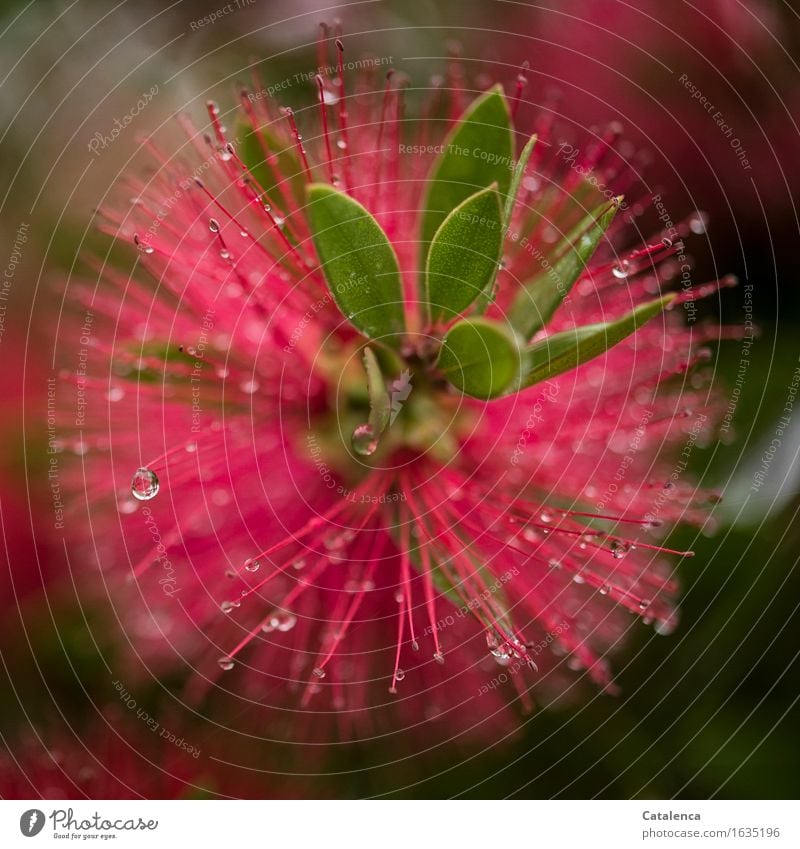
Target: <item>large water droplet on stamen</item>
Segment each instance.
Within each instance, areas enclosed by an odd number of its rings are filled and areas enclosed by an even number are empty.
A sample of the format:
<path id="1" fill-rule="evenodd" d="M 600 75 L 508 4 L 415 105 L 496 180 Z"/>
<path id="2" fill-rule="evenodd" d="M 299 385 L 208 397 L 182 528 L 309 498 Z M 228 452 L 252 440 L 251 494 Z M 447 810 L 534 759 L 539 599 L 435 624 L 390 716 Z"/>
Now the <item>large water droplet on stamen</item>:
<path id="1" fill-rule="evenodd" d="M 630 264 L 628 260 L 622 260 L 612 268 L 612 273 L 615 278 L 622 280 L 627 278 L 629 274 Z"/>
<path id="2" fill-rule="evenodd" d="M 401 681 L 405 678 L 406 672 L 402 669 L 398 668 L 396 671 L 395 676 L 396 681 Z"/>
<path id="3" fill-rule="evenodd" d="M 363 456 L 370 456 L 376 452 L 378 445 L 378 440 L 370 424 L 366 423 L 355 428 L 352 437 L 352 446 L 354 451 Z"/>
<path id="4" fill-rule="evenodd" d="M 214 218 L 210 218 L 208 226 L 210 232 L 214 233 L 218 233 L 220 230 L 220 225 L 218 220 Z"/>
<path id="5" fill-rule="evenodd" d="M 131 493 L 137 500 L 144 501 L 150 500 L 156 496 L 160 487 L 158 476 L 151 470 L 141 466 L 133 475 L 131 483 Z"/>
<path id="6" fill-rule="evenodd" d="M 244 569 L 249 572 L 255 572 L 259 570 L 260 566 L 260 562 L 256 559 L 248 559 L 244 564 Z"/>
<path id="7" fill-rule="evenodd" d="M 234 663 L 233 659 L 228 656 L 224 656 L 219 658 L 217 662 L 220 668 L 224 671 L 229 671 L 234 667 Z"/>

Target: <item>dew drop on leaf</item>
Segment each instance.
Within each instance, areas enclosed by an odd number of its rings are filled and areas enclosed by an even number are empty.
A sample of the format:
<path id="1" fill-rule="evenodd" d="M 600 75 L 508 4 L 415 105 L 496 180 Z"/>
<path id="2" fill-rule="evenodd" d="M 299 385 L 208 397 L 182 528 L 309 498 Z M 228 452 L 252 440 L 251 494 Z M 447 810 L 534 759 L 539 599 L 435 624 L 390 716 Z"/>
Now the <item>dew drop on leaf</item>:
<path id="1" fill-rule="evenodd" d="M 370 456 L 376 452 L 378 445 L 378 441 L 370 424 L 366 423 L 355 428 L 352 438 L 352 445 L 355 452 L 363 456 Z"/>

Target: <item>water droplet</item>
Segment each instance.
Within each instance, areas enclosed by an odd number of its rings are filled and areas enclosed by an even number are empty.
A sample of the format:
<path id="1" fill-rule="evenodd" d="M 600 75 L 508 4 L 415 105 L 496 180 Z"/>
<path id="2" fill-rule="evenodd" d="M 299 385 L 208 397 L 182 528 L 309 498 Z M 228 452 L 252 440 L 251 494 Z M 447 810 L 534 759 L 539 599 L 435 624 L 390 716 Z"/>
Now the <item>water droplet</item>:
<path id="1" fill-rule="evenodd" d="M 338 139 L 336 143 L 337 147 L 341 150 L 345 150 L 347 148 L 347 144 L 345 140 L 343 139 Z"/>
<path id="2" fill-rule="evenodd" d="M 293 568 L 298 571 L 304 568 L 306 564 L 305 560 L 301 558 L 296 561 L 292 564 Z"/>
<path id="3" fill-rule="evenodd" d="M 420 647 L 418 642 L 416 640 L 412 640 L 411 647 L 413 651 L 418 651 Z"/>
<path id="4" fill-rule="evenodd" d="M 209 230 L 213 233 L 218 233 L 220 230 L 220 225 L 218 220 L 214 218 L 210 218 L 208 226 Z"/>
<path id="5" fill-rule="evenodd" d="M 319 679 L 325 678 L 326 674 L 323 669 L 319 667 L 315 667 L 313 670 L 313 675 Z"/>
<path id="6" fill-rule="evenodd" d="M 284 633 L 292 630 L 296 623 L 296 616 L 287 611 L 279 610 L 274 610 L 268 621 L 272 630 L 277 630 Z"/>
<path id="7" fill-rule="evenodd" d="M 156 496 L 160 487 L 158 476 L 151 470 L 140 466 L 134 474 L 131 483 L 131 493 L 137 500 L 144 501 L 150 500 Z"/>
<path id="8" fill-rule="evenodd" d="M 552 558 L 548 560 L 548 567 L 552 569 L 559 569 L 561 566 L 560 562 L 556 558 Z"/>
<path id="9" fill-rule="evenodd" d="M 244 564 L 244 569 L 249 572 L 255 572 L 259 570 L 260 566 L 260 562 L 256 559 L 247 559 Z"/>
<path id="10" fill-rule="evenodd" d="M 605 584 L 600 587 L 599 591 L 601 595 L 608 595 L 611 589 L 610 585 L 606 584 Z"/>
<path id="11" fill-rule="evenodd" d="M 120 387 L 112 387 L 106 394 L 106 398 L 111 402 L 116 402 L 122 399 L 125 394 L 124 390 Z"/>
<path id="12" fill-rule="evenodd" d="M 220 610 L 224 613 L 228 614 L 238 607 L 240 603 L 227 600 L 220 603 Z"/>
<path id="13" fill-rule="evenodd" d="M 576 573 L 573 577 L 573 582 L 577 584 L 583 584 L 585 581 L 584 577 L 579 573 Z"/>
<path id="14" fill-rule="evenodd" d="M 376 452 L 378 445 L 378 440 L 370 424 L 366 423 L 355 428 L 352 437 L 352 446 L 354 451 L 363 456 L 370 456 Z"/>
<path id="15" fill-rule="evenodd" d="M 617 540 L 612 540 L 609 547 L 612 556 L 616 559 L 621 559 L 631 550 L 631 546 L 629 543 Z"/>
<path id="16" fill-rule="evenodd" d="M 651 603 L 651 599 L 642 599 L 639 603 L 639 609 L 643 611 L 648 609 Z"/>
<path id="17" fill-rule="evenodd" d="M 404 680 L 406 674 L 404 670 L 399 668 L 396 670 L 395 677 L 396 681 L 400 681 Z"/>
<path id="18" fill-rule="evenodd" d="M 705 235 L 708 222 L 708 217 L 706 213 L 698 211 L 689 219 L 689 227 L 692 232 L 697 235 Z"/>
<path id="19" fill-rule="evenodd" d="M 219 658 L 217 662 L 219 666 L 223 671 L 227 671 L 231 670 L 234 666 L 234 662 L 232 658 L 228 656 L 224 656 Z"/>
<path id="20" fill-rule="evenodd" d="M 246 380 L 241 383 L 240 386 L 241 391 L 246 394 L 251 395 L 257 392 L 260 387 L 259 381 L 255 380 Z"/>
<path id="21" fill-rule="evenodd" d="M 629 274 L 630 264 L 628 260 L 622 260 L 612 268 L 612 273 L 615 278 L 622 280 L 627 278 Z"/>
<path id="22" fill-rule="evenodd" d="M 670 238 L 664 237 L 662 240 L 662 245 L 666 248 L 670 248 L 673 246 L 673 242 Z"/>
<path id="23" fill-rule="evenodd" d="M 433 653 L 433 658 L 438 664 L 443 665 L 445 660 L 444 654 L 440 651 Z"/>

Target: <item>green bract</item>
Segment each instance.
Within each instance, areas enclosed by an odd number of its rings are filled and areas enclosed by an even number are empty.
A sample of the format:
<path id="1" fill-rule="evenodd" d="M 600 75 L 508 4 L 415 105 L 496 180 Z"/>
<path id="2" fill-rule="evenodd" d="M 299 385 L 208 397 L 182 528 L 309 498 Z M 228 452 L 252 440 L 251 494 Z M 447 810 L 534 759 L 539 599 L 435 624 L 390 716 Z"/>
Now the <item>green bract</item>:
<path id="1" fill-rule="evenodd" d="M 619 206 L 619 200 L 615 200 L 610 207 L 606 204 L 587 215 L 559 244 L 555 249 L 550 267 L 525 284 L 514 300 L 509 313 L 509 319 L 517 331 L 528 340 L 541 328 L 546 325 L 584 270 L 614 218 Z"/>
<path id="2" fill-rule="evenodd" d="M 378 223 L 362 205 L 349 196 L 325 184 L 311 184 L 308 188 L 308 217 L 313 239 L 327 282 L 338 305 L 350 322 L 368 337 L 398 348 L 405 329 L 403 294 L 398 262 L 391 244 Z"/>
<path id="3" fill-rule="evenodd" d="M 473 318 L 460 321 L 451 328 L 443 339 L 438 361 L 438 366 L 446 378 L 455 386 L 467 394 L 485 400 L 501 396 L 517 386 L 521 363 L 521 353 L 518 342 L 514 335 L 504 325 L 482 318 Z"/>
<path id="4" fill-rule="evenodd" d="M 447 136 L 443 144 L 443 150 L 434 164 L 425 195 L 421 231 L 421 263 L 422 267 L 428 246 L 447 215 L 469 196 L 496 183 L 503 202 L 510 186 L 513 167 L 514 147 L 509 109 L 500 86 L 496 86 L 477 98 L 468 108 L 458 123 Z"/>
<path id="5" fill-rule="evenodd" d="M 466 199 L 448 215 L 434 236 L 428 256 L 425 280 L 425 289 L 430 319 L 435 323 L 452 319 L 472 304 L 494 281 L 502 242 L 502 224 L 500 200 L 495 184 Z"/>
<path id="6" fill-rule="evenodd" d="M 621 318 L 608 322 L 582 326 L 550 336 L 528 348 L 525 353 L 521 386 L 526 387 L 570 370 L 600 355 L 634 332 L 646 322 L 664 310 L 676 298 L 671 294 L 643 304 Z"/>

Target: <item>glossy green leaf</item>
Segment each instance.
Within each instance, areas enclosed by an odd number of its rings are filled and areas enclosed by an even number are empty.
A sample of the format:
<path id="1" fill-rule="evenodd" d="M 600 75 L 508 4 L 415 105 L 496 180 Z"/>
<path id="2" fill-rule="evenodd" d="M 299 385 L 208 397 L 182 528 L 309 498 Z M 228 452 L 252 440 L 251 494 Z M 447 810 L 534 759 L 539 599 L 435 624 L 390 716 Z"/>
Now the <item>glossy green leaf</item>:
<path id="1" fill-rule="evenodd" d="M 352 438 L 352 447 L 356 453 L 366 456 L 373 454 L 377 448 L 379 439 L 389 422 L 391 413 L 391 399 L 378 361 L 373 351 L 368 347 L 364 349 L 363 362 L 367 377 L 367 387 L 370 409 L 368 421 L 355 428 Z"/>
<path id="2" fill-rule="evenodd" d="M 587 325 L 559 333 L 542 340 L 529 348 L 524 354 L 522 386 L 529 387 L 541 381 L 573 369 L 602 354 L 634 332 L 649 320 L 663 311 L 675 299 L 674 293 L 646 303 L 618 319 L 610 322 Z"/>
<path id="3" fill-rule="evenodd" d="M 525 284 L 514 300 L 509 312 L 509 322 L 525 339 L 529 339 L 548 322 L 583 272 L 613 220 L 619 206 L 618 201 L 610 205 L 606 204 L 589 214 L 561 241 L 553 254 L 553 261 L 546 259 L 547 265 L 542 272 Z"/>
<path id="4" fill-rule="evenodd" d="M 514 148 L 509 109 L 501 88 L 497 86 L 478 97 L 468 108 L 443 142 L 443 151 L 435 161 L 429 180 L 423 208 L 421 231 L 421 264 L 423 268 L 428 245 L 448 214 L 470 195 L 495 183 L 504 202 L 510 185 L 514 162 Z"/>
<path id="5" fill-rule="evenodd" d="M 505 201 L 502 219 L 503 225 L 502 229 L 501 252 L 502 254 L 502 242 L 508 232 L 515 204 L 521 183 L 529 160 L 539 136 L 534 133 L 526 144 L 521 153 L 513 172 L 509 189 Z M 478 314 L 482 314 L 494 300 L 495 294 L 496 279 L 499 269 L 499 260 L 494 268 L 491 280 L 479 296 L 475 304 L 475 309 Z"/>
<path id="6" fill-rule="evenodd" d="M 467 198 L 448 215 L 434 236 L 428 256 L 425 291 L 431 320 L 437 322 L 452 319 L 469 307 L 487 287 L 491 286 L 495 276 L 502 242 L 502 225 L 500 199 L 495 184 Z"/>
<path id="7" fill-rule="evenodd" d="M 463 319 L 455 324 L 444 337 L 438 360 L 438 366 L 447 379 L 466 394 L 481 399 L 495 398 L 516 388 L 521 364 L 521 354 L 517 339 L 504 325 L 482 318 Z"/>
<path id="8" fill-rule="evenodd" d="M 327 281 L 338 306 L 351 323 L 368 337 L 398 347 L 405 329 L 402 287 L 398 263 L 392 246 L 378 223 L 362 205 L 349 196 L 326 184 L 311 184 L 308 188 L 307 215 L 314 243 Z"/>

